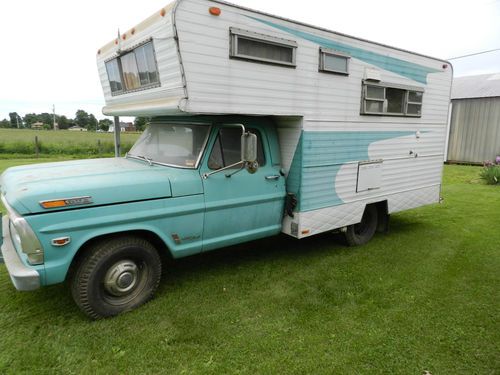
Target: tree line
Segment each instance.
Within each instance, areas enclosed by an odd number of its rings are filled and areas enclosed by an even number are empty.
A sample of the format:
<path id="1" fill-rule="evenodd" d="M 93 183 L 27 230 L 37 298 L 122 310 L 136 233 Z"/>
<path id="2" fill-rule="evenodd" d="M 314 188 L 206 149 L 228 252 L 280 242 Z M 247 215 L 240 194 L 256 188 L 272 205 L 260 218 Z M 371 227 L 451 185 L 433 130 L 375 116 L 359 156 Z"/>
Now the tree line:
<path id="1" fill-rule="evenodd" d="M 67 129 L 76 125 L 91 131 L 101 130 L 104 131 L 108 131 L 110 126 L 113 125 L 113 121 L 107 118 L 99 120 L 92 114 L 80 109 L 76 111 L 74 118 L 69 118 L 64 115 L 55 115 L 55 121 L 58 125 L 58 129 Z M 42 123 L 44 129 L 53 129 L 54 115 L 49 113 L 29 113 L 22 117 L 16 112 L 11 112 L 8 119 L 4 119 L 0 121 L 0 128 L 31 128 L 34 123 Z M 137 131 L 142 131 L 149 120 L 149 118 L 143 117 L 136 117 L 134 123 Z"/>

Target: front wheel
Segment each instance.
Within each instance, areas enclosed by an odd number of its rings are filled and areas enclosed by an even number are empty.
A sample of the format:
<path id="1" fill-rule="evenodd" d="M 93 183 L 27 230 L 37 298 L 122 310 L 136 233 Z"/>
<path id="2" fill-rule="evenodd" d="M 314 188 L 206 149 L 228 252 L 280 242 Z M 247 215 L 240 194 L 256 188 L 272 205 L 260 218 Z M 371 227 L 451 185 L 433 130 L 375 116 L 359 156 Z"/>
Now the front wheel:
<path id="1" fill-rule="evenodd" d="M 97 243 L 86 249 L 83 257 L 79 260 L 71 280 L 71 287 L 73 298 L 82 311 L 91 318 L 96 319 L 114 316 L 134 309 L 150 300 L 157 288 L 161 277 L 161 260 L 157 251 L 151 244 L 142 238 L 128 236 L 106 239 Z"/>
<path id="2" fill-rule="evenodd" d="M 349 246 L 359 246 L 365 244 L 370 241 L 370 240 L 376 232 L 378 220 L 378 214 L 376 206 L 372 205 L 365 206 L 366 207 L 360 223 L 355 224 L 348 226 L 345 233 L 345 237 L 346 241 Z"/>

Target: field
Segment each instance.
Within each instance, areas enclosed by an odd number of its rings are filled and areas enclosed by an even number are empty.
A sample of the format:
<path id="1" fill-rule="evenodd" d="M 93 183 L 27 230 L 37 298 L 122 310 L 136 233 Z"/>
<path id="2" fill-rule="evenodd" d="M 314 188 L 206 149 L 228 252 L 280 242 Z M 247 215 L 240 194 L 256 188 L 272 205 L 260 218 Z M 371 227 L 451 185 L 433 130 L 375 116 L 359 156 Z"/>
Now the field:
<path id="1" fill-rule="evenodd" d="M 35 141 L 35 137 L 38 137 L 40 157 L 53 157 L 59 155 L 74 155 L 85 157 L 113 155 L 114 151 L 114 139 L 112 133 L 83 132 L 74 132 L 66 130 L 56 131 L 52 131 L 16 129 L 0 129 L 0 159 L 26 157 L 32 157 L 36 154 Z M 121 133 L 122 152 L 127 152 L 138 137 L 140 133 Z"/>
<path id="2" fill-rule="evenodd" d="M 446 165 L 443 191 L 444 203 L 392 215 L 390 233 L 378 235 L 365 247 L 346 248 L 336 236 L 329 233 L 300 241 L 281 236 L 167 263 L 156 299 L 138 310 L 113 319 L 90 322 L 76 308 L 65 285 L 49 287 L 30 293 L 15 292 L 4 266 L 0 264 L 0 373 L 62 373 L 134 374 L 138 373 L 197 374 L 421 374 L 426 370 L 434 374 L 500 374 L 500 214 L 500 192 L 498 187 L 483 185 L 478 179 L 479 168 Z"/>

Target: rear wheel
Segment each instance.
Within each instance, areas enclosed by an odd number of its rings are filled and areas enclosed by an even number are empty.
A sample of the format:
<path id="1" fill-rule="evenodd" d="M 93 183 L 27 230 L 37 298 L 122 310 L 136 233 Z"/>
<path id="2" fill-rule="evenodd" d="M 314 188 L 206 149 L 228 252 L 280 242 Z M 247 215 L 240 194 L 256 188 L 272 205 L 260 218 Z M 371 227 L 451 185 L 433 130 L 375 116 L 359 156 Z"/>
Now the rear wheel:
<path id="1" fill-rule="evenodd" d="M 378 215 L 376 206 L 372 205 L 365 206 L 366 207 L 360 223 L 355 224 L 348 226 L 345 233 L 345 237 L 346 241 L 349 246 L 357 246 L 365 244 L 372 238 L 376 231 L 377 227 Z"/>
<path id="2" fill-rule="evenodd" d="M 83 256 L 78 262 L 71 281 L 71 288 L 73 297 L 76 303 L 85 314 L 94 319 L 114 316 L 134 309 L 151 299 L 159 284 L 161 273 L 161 260 L 157 251 L 151 244 L 142 238 L 127 236 L 126 237 L 112 238 L 101 241 L 88 248 Z"/>

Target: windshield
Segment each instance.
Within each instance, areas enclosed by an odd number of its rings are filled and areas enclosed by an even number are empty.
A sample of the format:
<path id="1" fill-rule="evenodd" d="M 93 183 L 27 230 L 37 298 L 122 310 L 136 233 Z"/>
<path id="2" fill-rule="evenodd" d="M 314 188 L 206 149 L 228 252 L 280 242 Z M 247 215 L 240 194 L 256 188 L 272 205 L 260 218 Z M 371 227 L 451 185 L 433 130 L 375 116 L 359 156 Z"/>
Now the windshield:
<path id="1" fill-rule="evenodd" d="M 204 125 L 182 124 L 150 124 L 143 133 L 134 145 L 128 154 L 128 156 L 142 158 L 149 162 L 166 164 L 186 168 L 195 168 L 200 157 L 208 135 L 209 126 Z"/>

